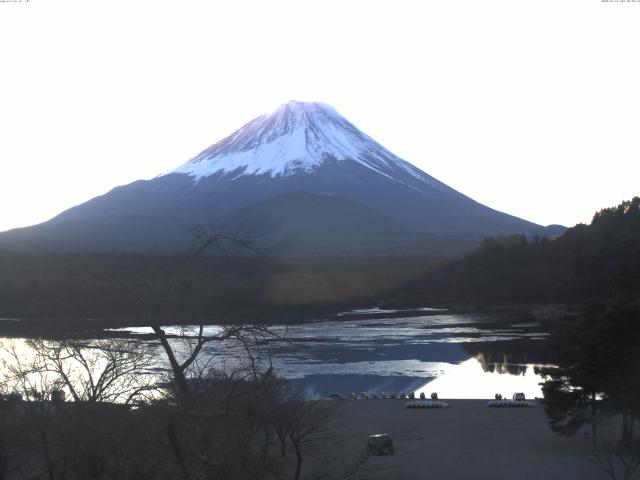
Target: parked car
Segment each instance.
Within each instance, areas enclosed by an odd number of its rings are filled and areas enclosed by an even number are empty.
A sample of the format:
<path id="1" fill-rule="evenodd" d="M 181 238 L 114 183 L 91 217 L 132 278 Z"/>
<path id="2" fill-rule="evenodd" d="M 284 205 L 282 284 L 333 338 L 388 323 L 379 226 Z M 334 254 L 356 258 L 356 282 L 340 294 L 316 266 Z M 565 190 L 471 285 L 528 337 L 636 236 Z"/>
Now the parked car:
<path id="1" fill-rule="evenodd" d="M 370 455 L 393 455 L 394 449 L 392 438 L 389 434 L 373 434 L 368 437 L 367 444 L 367 453 Z"/>
<path id="2" fill-rule="evenodd" d="M 516 392 L 518 393 L 514 393 L 512 399 L 515 401 L 526 401 L 525 394 L 521 392 Z"/>

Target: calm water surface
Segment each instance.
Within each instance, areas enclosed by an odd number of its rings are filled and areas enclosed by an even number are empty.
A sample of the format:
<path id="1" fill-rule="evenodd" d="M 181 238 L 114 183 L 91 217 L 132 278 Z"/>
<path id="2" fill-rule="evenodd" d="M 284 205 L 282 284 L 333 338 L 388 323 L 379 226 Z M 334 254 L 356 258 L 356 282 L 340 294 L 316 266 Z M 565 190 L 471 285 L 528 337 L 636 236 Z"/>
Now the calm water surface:
<path id="1" fill-rule="evenodd" d="M 287 336 L 295 348 L 274 354 L 273 363 L 276 373 L 290 379 L 303 387 L 309 396 L 321 396 L 333 393 L 386 392 L 437 392 L 440 398 L 492 398 L 496 392 L 510 397 L 513 392 L 524 392 L 528 398 L 541 397 L 540 376 L 535 373 L 535 367 L 545 364 L 546 341 L 548 334 L 540 324 L 521 314 L 456 314 L 428 312 L 424 315 L 390 318 L 384 318 L 384 312 L 372 310 L 345 315 L 338 320 L 308 322 L 303 324 L 275 327 L 276 331 Z M 204 350 L 204 355 L 215 357 L 219 365 L 230 364 L 237 353 L 222 352 L 220 348 L 211 347 Z M 133 333 L 144 333 L 150 330 L 143 328 L 126 329 Z M 213 334 L 219 327 L 206 327 Z M 392 312 L 395 317 L 403 312 Z"/>

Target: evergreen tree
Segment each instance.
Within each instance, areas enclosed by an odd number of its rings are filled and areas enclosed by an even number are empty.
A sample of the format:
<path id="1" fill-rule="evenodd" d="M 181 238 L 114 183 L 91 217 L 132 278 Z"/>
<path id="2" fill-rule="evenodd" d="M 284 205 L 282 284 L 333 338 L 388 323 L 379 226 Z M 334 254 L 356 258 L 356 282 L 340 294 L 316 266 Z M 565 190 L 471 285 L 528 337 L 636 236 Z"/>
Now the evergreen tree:
<path id="1" fill-rule="evenodd" d="M 560 434 L 571 435 L 587 423 L 591 423 L 593 443 L 597 442 L 597 422 L 604 415 L 621 414 L 623 421 L 623 441 L 627 446 L 633 441 L 635 420 L 640 414 L 640 352 L 637 347 L 640 343 L 640 310 L 634 304 L 615 302 L 595 302 L 588 305 L 579 317 L 566 320 L 551 337 L 551 348 L 555 367 L 544 368 L 541 372 L 547 379 L 543 386 L 545 409 L 552 429 Z"/>

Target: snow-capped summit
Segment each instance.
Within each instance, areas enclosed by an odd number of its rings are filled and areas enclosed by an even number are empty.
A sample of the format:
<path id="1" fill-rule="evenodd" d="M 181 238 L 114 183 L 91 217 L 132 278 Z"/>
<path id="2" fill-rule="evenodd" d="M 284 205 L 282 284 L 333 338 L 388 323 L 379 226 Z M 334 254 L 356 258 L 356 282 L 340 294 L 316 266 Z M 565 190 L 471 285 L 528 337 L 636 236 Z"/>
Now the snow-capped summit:
<path id="1" fill-rule="evenodd" d="M 282 105 L 273 113 L 257 117 L 229 136 L 210 147 L 185 164 L 167 173 L 181 173 L 190 175 L 196 180 L 218 174 L 234 176 L 253 175 L 285 176 L 300 173 L 312 173 L 326 161 L 353 161 L 381 175 L 395 180 L 399 171 L 432 183 L 433 179 L 409 163 L 396 156 L 362 132 L 330 106 L 322 103 L 292 101 Z"/>

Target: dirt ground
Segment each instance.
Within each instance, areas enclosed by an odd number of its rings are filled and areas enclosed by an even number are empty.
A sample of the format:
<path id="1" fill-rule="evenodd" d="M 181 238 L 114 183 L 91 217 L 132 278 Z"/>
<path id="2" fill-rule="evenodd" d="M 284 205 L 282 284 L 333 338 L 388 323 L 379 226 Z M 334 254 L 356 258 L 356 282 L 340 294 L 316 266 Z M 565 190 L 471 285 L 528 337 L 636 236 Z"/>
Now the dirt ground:
<path id="1" fill-rule="evenodd" d="M 362 480 L 397 479 L 458 479 L 581 480 L 608 478 L 589 460 L 594 458 L 590 439 L 581 434 L 569 439 L 557 435 L 549 429 L 547 419 L 541 404 L 531 408 L 488 408 L 485 400 L 448 400 L 449 409 L 406 409 L 404 400 L 380 400 L 342 401 L 337 423 L 339 432 L 330 443 L 334 452 L 325 451 L 323 460 L 318 452 L 308 466 L 317 472 L 320 466 L 332 464 L 330 478 L 350 478 Z M 364 453 L 366 436 L 375 433 L 390 433 L 395 445 L 395 455 L 365 458 Z"/>

